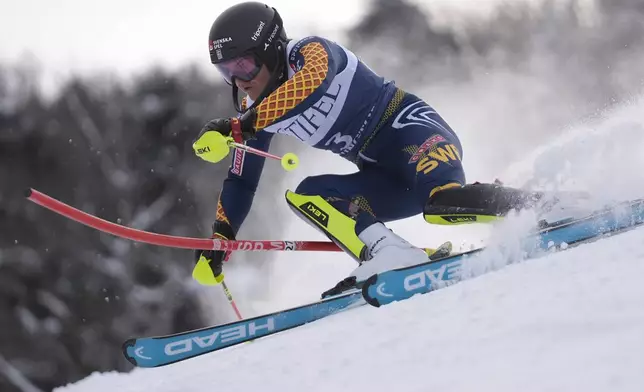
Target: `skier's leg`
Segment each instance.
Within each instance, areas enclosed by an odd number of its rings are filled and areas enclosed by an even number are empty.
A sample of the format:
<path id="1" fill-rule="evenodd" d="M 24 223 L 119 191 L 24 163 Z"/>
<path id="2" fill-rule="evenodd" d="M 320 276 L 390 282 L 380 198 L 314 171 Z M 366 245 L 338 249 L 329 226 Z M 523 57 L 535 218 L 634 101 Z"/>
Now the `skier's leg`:
<path id="1" fill-rule="evenodd" d="M 399 177 L 416 194 L 415 203 L 425 206 L 430 201 L 438 200 L 442 203 L 451 203 L 455 206 L 461 200 L 453 200 L 449 197 L 442 197 L 445 193 L 461 192 L 466 182 L 465 174 L 462 165 L 463 151 L 460 141 L 455 133 L 438 113 L 426 103 L 412 94 L 406 94 L 399 111 L 386 124 L 362 154 L 370 159 L 375 160 L 390 173 Z"/>
<path id="2" fill-rule="evenodd" d="M 365 152 L 367 156 L 374 158 L 389 171 L 397 173 L 416 193 L 418 202 L 424 205 L 424 216 L 426 221 L 433 224 L 458 224 L 478 222 L 489 222 L 505 215 L 511 210 L 533 206 L 540 199 L 540 194 L 523 191 L 494 184 L 466 184 L 462 164 L 463 150 L 459 139 L 449 126 L 434 109 L 415 96 L 407 94 L 401 109 L 393 120 L 386 124 L 382 132 Z"/>
<path id="3" fill-rule="evenodd" d="M 420 214 L 424 205 L 418 201 L 414 190 L 408 187 L 397 178 L 389 175 L 379 166 L 366 164 L 360 172 L 349 175 L 327 175 L 308 178 L 300 184 L 296 192 L 287 192 L 286 198 L 293 210 L 306 221 L 323 232 L 356 259 L 360 265 L 343 281 L 323 295 L 336 294 L 377 273 L 385 270 L 419 264 L 425 262 L 431 257 L 447 256 L 451 250 L 451 243 L 444 244 L 437 250 L 416 248 L 387 228 L 383 223 Z"/>
<path id="4" fill-rule="evenodd" d="M 414 192 L 407 188 L 395 178 L 388 176 L 375 167 L 367 166 L 360 171 L 349 175 L 324 175 L 305 178 L 295 192 L 287 191 L 286 198 L 289 205 L 301 218 L 321 231 L 359 262 L 369 258 L 370 231 L 362 240 L 362 232 L 377 223 L 383 227 L 382 223 L 407 217 L 421 213 L 423 205 L 415 202 Z"/>

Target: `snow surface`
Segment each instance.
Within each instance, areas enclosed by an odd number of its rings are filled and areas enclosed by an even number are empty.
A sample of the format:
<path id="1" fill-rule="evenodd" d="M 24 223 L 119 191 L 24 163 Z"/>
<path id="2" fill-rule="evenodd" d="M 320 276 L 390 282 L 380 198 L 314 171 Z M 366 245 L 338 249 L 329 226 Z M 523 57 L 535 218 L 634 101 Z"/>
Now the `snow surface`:
<path id="1" fill-rule="evenodd" d="M 294 330 L 162 368 L 135 370 L 128 374 L 94 374 L 76 384 L 56 390 L 60 392 L 109 391 L 193 391 L 214 390 L 231 392 L 260 390 L 277 391 L 391 391 L 475 391 L 641 391 L 644 387 L 644 290 L 640 277 L 644 275 L 644 229 L 639 229 L 564 252 L 510 266 L 426 295 L 377 309 L 367 306 L 321 320 Z"/>
<path id="2" fill-rule="evenodd" d="M 644 391 L 644 284 L 644 228 L 558 253 L 501 268 L 429 294 L 378 309 L 368 306 L 342 313 L 286 332 L 158 369 L 135 369 L 128 373 L 96 373 L 74 384 L 58 388 L 57 392 L 148 391 L 162 392 L 219 391 L 409 391 Z M 635 102 L 597 121 L 585 123 L 525 155 L 525 160 L 508 166 L 501 178 L 514 187 L 530 184 L 547 189 L 570 189 L 588 191 L 597 207 L 607 201 L 644 197 L 644 101 Z M 255 269 L 241 263 L 227 265 L 227 281 L 246 317 L 315 300 L 321 291 L 333 285 L 355 267 L 346 256 L 292 252 L 265 263 L 260 277 Z M 429 245 L 449 239 L 466 248 L 487 243 L 492 247 L 513 241 L 513 236 L 525 229 L 525 215 L 494 228 L 482 225 L 454 228 L 428 226 L 417 217 L 389 225 L 416 245 Z M 287 239 L 320 239 L 320 235 L 290 215 L 286 206 L 276 204 L 276 213 L 291 217 Z M 203 289 L 206 295 L 223 296 L 218 288 Z M 349 171 L 347 166 L 337 165 L 335 172 Z M 311 175 L 312 169 L 306 169 L 294 176 Z M 473 267 L 474 275 L 486 268 Z M 297 177 L 288 181 L 297 184 Z"/>

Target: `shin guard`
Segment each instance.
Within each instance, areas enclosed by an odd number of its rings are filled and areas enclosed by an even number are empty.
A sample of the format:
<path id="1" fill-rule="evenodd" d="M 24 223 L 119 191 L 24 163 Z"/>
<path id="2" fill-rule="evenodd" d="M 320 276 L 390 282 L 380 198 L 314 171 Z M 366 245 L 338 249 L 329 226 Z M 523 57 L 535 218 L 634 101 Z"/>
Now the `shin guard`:
<path id="1" fill-rule="evenodd" d="M 303 195 L 287 191 L 285 196 L 288 204 L 294 212 L 308 223 L 322 232 L 330 239 L 359 262 L 363 261 L 366 253 L 366 245 L 360 240 L 355 232 L 356 221 L 338 210 L 322 197 L 318 195 Z"/>

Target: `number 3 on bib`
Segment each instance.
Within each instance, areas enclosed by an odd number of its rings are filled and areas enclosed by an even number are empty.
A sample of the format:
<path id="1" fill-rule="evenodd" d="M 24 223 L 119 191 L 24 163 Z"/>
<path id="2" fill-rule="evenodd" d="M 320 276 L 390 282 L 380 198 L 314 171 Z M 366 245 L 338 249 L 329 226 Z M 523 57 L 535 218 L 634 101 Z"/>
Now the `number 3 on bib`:
<path id="1" fill-rule="evenodd" d="M 353 137 L 349 135 L 343 135 L 341 134 L 343 133 L 339 132 L 329 138 L 325 144 L 325 146 L 328 146 L 333 143 L 333 144 L 338 145 L 342 143 L 345 145 L 341 148 L 341 150 L 345 150 L 349 148 L 351 146 L 353 139 Z"/>

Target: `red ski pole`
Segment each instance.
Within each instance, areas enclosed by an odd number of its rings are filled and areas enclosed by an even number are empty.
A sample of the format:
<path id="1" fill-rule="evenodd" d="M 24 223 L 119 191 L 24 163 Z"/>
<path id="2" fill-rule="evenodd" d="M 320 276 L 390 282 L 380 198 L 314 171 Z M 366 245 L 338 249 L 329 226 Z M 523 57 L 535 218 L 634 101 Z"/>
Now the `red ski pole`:
<path id="1" fill-rule="evenodd" d="M 242 320 L 243 318 L 232 296 L 224 280 L 221 281 L 222 288 L 228 300 L 236 315 L 239 320 Z"/>
<path id="2" fill-rule="evenodd" d="M 95 216 L 79 210 L 34 189 L 30 189 L 27 193 L 27 199 L 39 205 L 65 217 L 105 233 L 129 240 L 160 246 L 188 249 L 207 249 L 229 251 L 342 251 L 335 243 L 327 241 L 257 241 L 253 240 L 241 241 L 183 237 L 160 234 L 135 229 L 104 220 Z"/>

